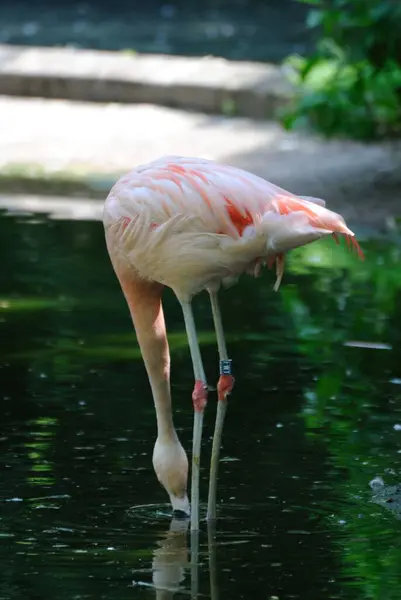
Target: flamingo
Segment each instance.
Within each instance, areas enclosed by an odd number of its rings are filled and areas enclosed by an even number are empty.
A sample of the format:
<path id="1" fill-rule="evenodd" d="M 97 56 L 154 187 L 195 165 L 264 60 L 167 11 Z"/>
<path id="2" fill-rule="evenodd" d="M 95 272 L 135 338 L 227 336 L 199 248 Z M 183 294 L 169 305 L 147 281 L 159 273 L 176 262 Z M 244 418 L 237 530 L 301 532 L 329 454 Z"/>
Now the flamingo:
<path id="1" fill-rule="evenodd" d="M 225 339 L 217 292 L 221 285 L 231 286 L 244 271 L 257 276 L 262 266 L 272 267 L 276 262 L 277 278 L 274 288 L 277 292 L 283 276 L 285 252 L 331 234 L 338 244 L 338 234 L 344 235 L 349 246 L 354 247 L 361 259 L 363 254 L 354 235 L 340 215 L 326 209 L 324 200 L 294 195 L 255 175 L 234 167 L 199 158 L 168 156 L 137 167 L 117 181 L 106 199 L 103 218 L 107 248 L 115 272 L 128 305 L 150 384 L 156 412 L 157 433 L 152 462 L 157 477 L 169 496 L 174 514 L 183 514 L 191 518 L 191 531 L 199 530 L 199 482 L 202 429 L 208 389 L 198 341 L 191 301 L 194 295 L 206 289 L 209 294 L 220 362 L 220 376 L 217 386 L 218 401 L 211 457 L 207 517 L 208 521 L 216 519 L 216 499 L 219 455 L 228 396 L 235 385 Z M 191 490 L 191 506 L 187 494 L 188 459 L 174 428 L 170 387 L 170 357 L 161 297 L 164 286 L 170 287 L 181 304 L 195 380 L 192 396 L 194 412 Z"/>

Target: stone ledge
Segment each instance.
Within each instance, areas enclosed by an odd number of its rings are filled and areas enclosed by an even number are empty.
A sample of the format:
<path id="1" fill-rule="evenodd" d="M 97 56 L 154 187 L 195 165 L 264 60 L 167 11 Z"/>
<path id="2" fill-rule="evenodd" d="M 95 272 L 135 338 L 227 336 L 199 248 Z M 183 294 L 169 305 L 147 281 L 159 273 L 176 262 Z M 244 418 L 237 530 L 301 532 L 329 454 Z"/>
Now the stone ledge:
<path id="1" fill-rule="evenodd" d="M 46 215 L 53 219 L 84 220 L 89 220 L 102 221 L 103 203 L 89 198 L 80 197 L 73 200 L 69 197 L 48 195 L 31 195 L 27 194 L 3 195 L 0 192 L 0 212 L 3 211 L 9 214 L 41 214 Z"/>
<path id="2" fill-rule="evenodd" d="M 264 63 L 229 61 L 225 59 L 212 57 L 198 58 L 163 55 L 144 55 L 132 53 L 99 51 L 63 48 L 28 47 L 0 45 L 0 94 L 4 95 L 52 98 L 98 102 L 145 103 L 181 108 L 215 114 L 225 114 L 261 118 L 272 118 L 278 108 L 291 97 L 291 88 L 278 67 Z"/>
<path id="3" fill-rule="evenodd" d="M 36 165 L 25 165 L 14 165 L 10 168 L 0 166 L 0 192 L 10 196 L 31 195 L 40 197 L 55 196 L 66 198 L 71 202 L 75 199 L 87 198 L 93 200 L 105 200 L 111 188 L 122 173 L 109 174 L 102 178 L 99 174 L 90 172 L 77 174 L 74 170 L 47 171 L 43 169 L 38 169 Z M 0 209 L 5 205 L 3 195 Z"/>

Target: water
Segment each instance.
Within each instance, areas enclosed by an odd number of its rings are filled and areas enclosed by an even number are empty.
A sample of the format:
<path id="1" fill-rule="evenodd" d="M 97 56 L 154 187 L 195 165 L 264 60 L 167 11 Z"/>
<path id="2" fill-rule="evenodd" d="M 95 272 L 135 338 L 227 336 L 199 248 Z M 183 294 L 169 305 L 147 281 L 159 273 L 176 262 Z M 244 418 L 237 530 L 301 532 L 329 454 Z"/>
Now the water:
<path id="1" fill-rule="evenodd" d="M 92 222 L 50 221 L 38 216 L 0 216 L 0 376 L 1 380 L 0 429 L 1 459 L 0 498 L 0 600 L 189 598 L 198 575 L 199 598 L 228 599 L 334 599 L 397 598 L 401 582 L 400 523 L 389 510 L 370 502 L 369 480 L 380 474 L 389 485 L 401 481 L 401 358 L 400 246 L 397 238 L 363 243 L 367 258 L 363 264 L 330 241 L 316 244 L 292 254 L 280 293 L 271 292 L 275 276 L 267 271 L 259 281 L 245 277 L 238 286 L 221 294 L 222 309 L 238 384 L 230 401 L 222 454 L 219 494 L 219 519 L 215 536 L 201 523 L 199 563 L 191 568 L 186 523 L 171 522 L 165 494 L 156 481 L 150 464 L 155 434 L 155 419 L 147 380 L 124 302 L 106 255 L 101 224 Z M 189 450 L 192 431 L 192 373 L 179 306 L 170 293 L 165 298 L 173 365 L 172 379 L 176 425 L 184 446 Z M 195 307 L 205 365 L 211 384 L 217 380 L 217 358 L 207 297 L 199 296 Z M 203 501 L 207 496 L 207 475 L 216 397 L 211 393 L 206 419 L 201 492 Z"/>
<path id="2" fill-rule="evenodd" d="M 259 1 L 239 0 L 227 2 L 215 0 L 185 2 L 169 1 L 128 2 L 123 0 L 88 2 L 56 2 L 16 0 L 0 4 L 0 43 L 20 44 L 24 45 L 67 46 L 108 50 L 133 50 L 137 52 L 178 54 L 199 56 L 215 55 L 238 60 L 257 60 L 279 62 L 289 54 L 297 52 L 304 53 L 311 50 L 312 40 L 305 23 L 308 6 L 295 0 L 279 0 Z"/>

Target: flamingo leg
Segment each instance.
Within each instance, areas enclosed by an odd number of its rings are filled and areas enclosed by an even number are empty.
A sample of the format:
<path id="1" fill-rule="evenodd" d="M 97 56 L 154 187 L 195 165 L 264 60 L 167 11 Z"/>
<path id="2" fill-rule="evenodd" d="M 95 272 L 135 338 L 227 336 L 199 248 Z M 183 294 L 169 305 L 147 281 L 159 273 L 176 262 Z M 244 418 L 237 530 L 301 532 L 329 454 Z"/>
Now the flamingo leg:
<path id="1" fill-rule="evenodd" d="M 200 459 L 204 411 L 207 401 L 207 384 L 199 346 L 191 302 L 181 302 L 193 367 L 195 380 L 195 386 L 192 396 L 194 408 L 194 417 L 193 438 L 192 461 L 191 492 L 191 530 L 195 531 L 199 530 L 199 490 L 200 468 Z"/>
<path id="2" fill-rule="evenodd" d="M 208 521 L 207 525 L 208 543 L 209 564 L 210 584 L 211 600 L 219 600 L 219 591 L 217 575 L 217 547 L 216 536 L 215 521 Z"/>
<path id="3" fill-rule="evenodd" d="M 225 416 L 227 408 L 227 396 L 232 390 L 234 383 L 234 379 L 231 373 L 231 361 L 228 357 L 217 292 L 209 291 L 210 298 L 220 360 L 220 377 L 217 388 L 218 394 L 218 402 L 212 448 L 209 485 L 207 516 L 208 520 L 216 520 L 216 504 L 218 471 L 220 451 Z"/>

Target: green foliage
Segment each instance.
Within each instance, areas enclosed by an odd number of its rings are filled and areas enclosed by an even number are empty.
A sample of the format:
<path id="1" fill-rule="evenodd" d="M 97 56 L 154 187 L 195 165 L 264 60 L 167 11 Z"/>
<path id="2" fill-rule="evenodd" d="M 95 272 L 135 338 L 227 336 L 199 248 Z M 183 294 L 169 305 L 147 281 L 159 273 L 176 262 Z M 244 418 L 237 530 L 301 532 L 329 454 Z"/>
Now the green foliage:
<path id="1" fill-rule="evenodd" d="M 319 31 L 321 36 L 317 44 L 315 53 L 307 58 L 293 56 L 286 60 L 298 93 L 294 102 L 281 117 L 287 129 L 309 124 L 329 136 L 344 135 L 362 139 L 368 139 L 399 134 L 401 130 L 401 22 L 401 2 L 395 0 L 318 0 L 297 0 L 312 5 L 307 21 L 308 26 Z"/>

